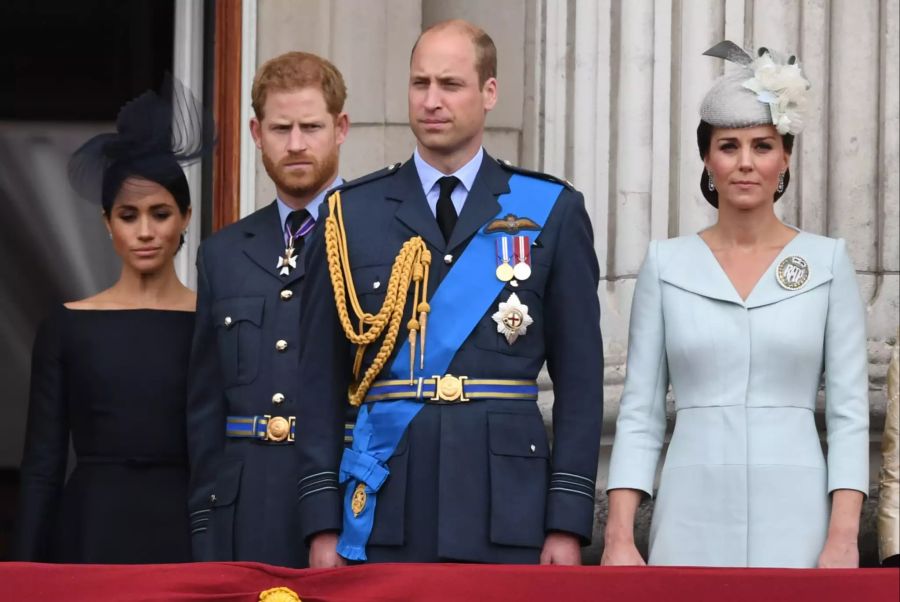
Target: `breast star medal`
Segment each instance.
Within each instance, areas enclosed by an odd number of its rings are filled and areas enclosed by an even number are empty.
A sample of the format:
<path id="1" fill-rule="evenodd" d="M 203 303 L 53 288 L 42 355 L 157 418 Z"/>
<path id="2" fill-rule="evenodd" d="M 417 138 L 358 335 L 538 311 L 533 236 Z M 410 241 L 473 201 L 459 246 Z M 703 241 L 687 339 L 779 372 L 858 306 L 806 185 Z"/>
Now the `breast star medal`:
<path id="1" fill-rule="evenodd" d="M 802 288 L 808 280 L 810 273 L 809 263 L 801 257 L 797 256 L 790 256 L 781 261 L 776 270 L 776 278 L 780 286 L 787 290 L 793 291 Z"/>
<path id="2" fill-rule="evenodd" d="M 509 345 L 511 345 L 521 336 L 525 335 L 528 327 L 534 322 L 528 313 L 528 309 L 527 305 L 522 304 L 516 294 L 512 293 L 506 302 L 500 302 L 498 311 L 493 314 L 492 318 L 497 324 L 497 332 L 504 335 Z"/>
<path id="3" fill-rule="evenodd" d="M 284 254 L 278 258 L 276 269 L 279 269 L 279 275 L 284 276 L 289 275 L 291 269 L 296 269 L 297 265 L 297 257 L 294 253 L 294 248 L 292 244 L 285 248 Z"/>

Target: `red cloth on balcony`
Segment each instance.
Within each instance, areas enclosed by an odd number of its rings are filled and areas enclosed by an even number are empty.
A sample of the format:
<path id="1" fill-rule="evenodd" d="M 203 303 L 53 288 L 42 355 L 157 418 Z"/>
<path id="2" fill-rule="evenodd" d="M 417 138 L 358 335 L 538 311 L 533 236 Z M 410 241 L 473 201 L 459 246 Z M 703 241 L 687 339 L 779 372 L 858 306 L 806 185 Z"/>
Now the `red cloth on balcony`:
<path id="1" fill-rule="evenodd" d="M 195 602 L 199 601 L 256 602 L 261 591 L 276 587 L 289 587 L 305 602 L 416 600 L 421 601 L 477 600 L 482 602 L 540 600 L 559 601 L 582 600 L 672 601 L 711 602 L 773 601 L 810 602 L 873 600 L 896 601 L 900 592 L 900 571 L 889 569 L 823 570 L 775 569 L 732 569 L 645 567 L 551 567 L 499 565 L 408 564 L 376 564 L 326 570 L 294 570 L 253 563 L 205 563 L 157 565 L 59 565 L 24 563 L 1 563 L 0 568 L 0 597 L 4 600 L 63 600 L 70 602 L 112 600 L 124 602 Z"/>

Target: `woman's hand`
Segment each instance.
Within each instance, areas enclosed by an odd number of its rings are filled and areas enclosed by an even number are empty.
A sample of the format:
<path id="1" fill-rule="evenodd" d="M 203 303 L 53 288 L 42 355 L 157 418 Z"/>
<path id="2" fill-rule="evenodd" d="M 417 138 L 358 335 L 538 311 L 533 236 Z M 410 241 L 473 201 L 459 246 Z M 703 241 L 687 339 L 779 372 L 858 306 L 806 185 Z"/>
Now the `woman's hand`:
<path id="1" fill-rule="evenodd" d="M 864 494 L 858 491 L 847 489 L 837 489 L 832 494 L 832 506 L 828 532 L 825 544 L 819 557 L 817 567 L 822 568 L 857 568 L 859 564 L 858 540 L 859 522 Z"/>
<path id="2" fill-rule="evenodd" d="M 606 542 L 600 563 L 603 566 L 645 566 L 646 564 L 633 541 L 629 542 L 623 541 L 618 542 Z"/>
<path id="3" fill-rule="evenodd" d="M 609 507 L 608 517 L 604 540 L 604 549 L 601 559 L 601 565 L 610 566 L 644 566 L 646 563 L 636 548 L 633 536 L 635 515 L 643 494 L 638 490 L 622 488 L 608 491 Z"/>
<path id="4" fill-rule="evenodd" d="M 856 537 L 841 537 L 836 535 L 828 537 L 818 560 L 817 568 L 858 568 L 859 564 L 859 555 L 857 541 Z"/>

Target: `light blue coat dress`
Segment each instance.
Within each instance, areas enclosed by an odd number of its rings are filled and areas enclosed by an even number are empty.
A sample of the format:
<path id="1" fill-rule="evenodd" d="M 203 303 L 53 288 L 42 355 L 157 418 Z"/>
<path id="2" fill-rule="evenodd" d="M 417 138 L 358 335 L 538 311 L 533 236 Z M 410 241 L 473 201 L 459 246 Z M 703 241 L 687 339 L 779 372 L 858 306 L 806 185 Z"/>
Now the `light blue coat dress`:
<path id="1" fill-rule="evenodd" d="M 650 532 L 649 561 L 650 565 L 814 567 L 827 535 L 831 491 L 846 488 L 868 493 L 868 390 L 865 318 L 853 268 L 842 241 L 801 232 L 781 251 L 745 301 L 741 299 L 706 243 L 697 235 L 652 242 L 637 281 L 632 308 L 626 385 L 621 401 L 607 489 L 632 488 L 653 494 L 654 476 L 666 433 L 666 392 L 671 382 L 675 399 L 676 421 L 662 471 Z M 777 266 L 789 256 L 798 256 L 809 262 L 809 279 L 797 290 L 782 288 L 776 277 Z M 825 419 L 827 431 L 827 459 L 823 453 L 814 418 L 817 394 L 825 370 Z"/>

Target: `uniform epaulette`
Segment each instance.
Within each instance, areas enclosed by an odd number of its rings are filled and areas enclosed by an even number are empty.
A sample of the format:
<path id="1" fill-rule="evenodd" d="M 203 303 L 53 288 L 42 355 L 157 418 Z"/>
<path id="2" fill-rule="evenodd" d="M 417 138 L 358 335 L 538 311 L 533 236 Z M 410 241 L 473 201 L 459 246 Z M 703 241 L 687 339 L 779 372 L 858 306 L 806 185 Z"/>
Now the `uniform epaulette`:
<path id="1" fill-rule="evenodd" d="M 571 190 L 576 190 L 573 184 L 567 180 L 558 178 L 549 174 L 541 172 L 524 169 L 511 163 L 510 161 L 502 159 L 496 159 L 500 166 L 509 171 L 549 181 L 560 184 Z"/>
<path id="2" fill-rule="evenodd" d="M 333 190 L 337 191 L 344 191 L 358 186 L 396 173 L 401 164 L 399 162 L 376 171 L 344 183 Z"/>

